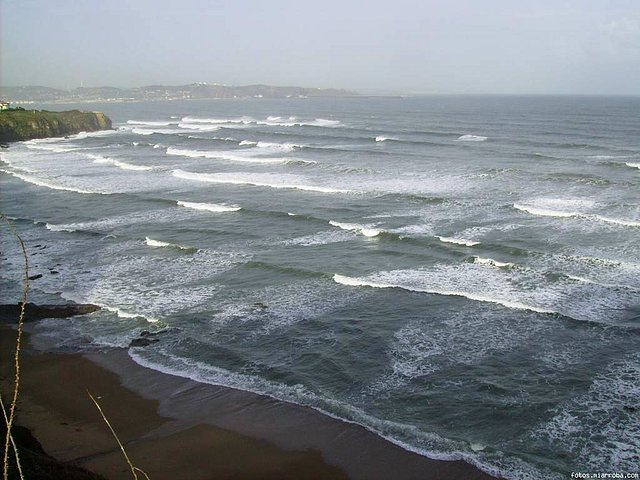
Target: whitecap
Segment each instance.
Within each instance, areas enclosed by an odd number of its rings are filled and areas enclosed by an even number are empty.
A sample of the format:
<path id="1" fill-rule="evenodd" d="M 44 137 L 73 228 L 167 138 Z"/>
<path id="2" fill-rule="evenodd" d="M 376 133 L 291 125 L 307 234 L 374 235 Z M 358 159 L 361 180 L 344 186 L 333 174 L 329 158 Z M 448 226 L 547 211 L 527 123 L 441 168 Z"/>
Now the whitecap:
<path id="1" fill-rule="evenodd" d="M 118 160 L 94 154 L 85 154 L 90 158 L 94 159 L 94 163 L 105 163 L 114 165 L 120 168 L 125 170 L 140 171 L 147 171 L 152 170 L 152 167 L 146 166 L 142 166 L 128 163 Z"/>
<path id="2" fill-rule="evenodd" d="M 241 210 L 242 207 L 235 205 L 218 204 L 198 203 L 193 202 L 177 201 L 177 205 L 184 207 L 193 209 L 198 210 L 202 210 L 216 213 L 229 212 L 233 212 Z"/>
<path id="3" fill-rule="evenodd" d="M 480 244 L 480 242 L 464 239 L 449 237 L 436 236 L 439 240 L 445 243 L 450 243 L 462 245 L 470 247 L 473 246 Z"/>
<path id="4" fill-rule="evenodd" d="M 127 124 L 135 125 L 154 126 L 168 126 L 176 123 L 177 122 L 165 121 L 145 121 L 133 120 L 129 120 L 128 119 Z"/>
<path id="5" fill-rule="evenodd" d="M 375 139 L 376 142 L 382 142 L 390 140 L 396 141 L 400 140 L 398 138 L 394 137 L 385 136 L 379 135 L 381 136 L 376 136 Z"/>
<path id="6" fill-rule="evenodd" d="M 181 149 L 172 147 L 168 147 L 166 151 L 167 155 L 181 156 L 193 158 L 197 158 L 218 159 L 237 162 L 256 163 L 286 163 L 291 160 L 285 158 L 263 157 L 244 156 L 237 154 L 233 154 L 222 151 L 203 151 L 188 149 Z"/>
<path id="7" fill-rule="evenodd" d="M 474 263 L 476 263 L 482 265 L 487 265 L 496 267 L 501 268 L 506 267 L 510 267 L 514 266 L 514 264 L 509 262 L 502 262 L 489 258 L 484 258 L 476 256 L 473 259 Z"/>
<path id="8" fill-rule="evenodd" d="M 346 223 L 338 222 L 331 220 L 329 224 L 344 230 L 356 232 L 368 237 L 374 237 L 380 234 L 381 230 L 373 228 L 370 226 L 363 225 L 351 223 Z"/>
<path id="9" fill-rule="evenodd" d="M 190 180 L 204 182 L 239 185 L 244 185 L 273 188 L 278 189 L 293 189 L 324 193 L 352 193 L 352 191 L 328 187 L 299 184 L 262 181 L 258 179 L 236 176 L 236 174 L 213 174 L 193 173 L 177 169 L 171 173 L 175 177 Z M 290 178 L 283 175 L 275 176 L 268 175 L 267 178 L 272 178 L 280 180 L 283 178 Z"/>
<path id="10" fill-rule="evenodd" d="M 0 169 L 0 171 L 14 176 L 26 182 L 31 183 L 38 186 L 45 187 L 50 189 L 64 191 L 68 191 L 76 193 L 87 194 L 102 194 L 106 195 L 111 193 L 109 192 L 104 192 L 85 190 L 83 189 L 55 184 L 48 181 L 19 173 L 3 169 Z"/>
<path id="11" fill-rule="evenodd" d="M 157 248 L 166 247 L 172 247 L 181 249 L 186 250 L 189 248 L 178 244 L 174 244 L 153 239 L 149 238 L 150 237 L 145 237 L 145 242 L 148 246 Z"/>
<path id="12" fill-rule="evenodd" d="M 486 141 L 488 137 L 476 135 L 475 135 L 468 134 L 460 136 L 457 140 L 457 141 L 476 142 L 481 142 Z"/>
<path id="13" fill-rule="evenodd" d="M 337 274 L 332 277 L 334 281 L 344 285 L 385 289 L 390 288 L 396 288 L 408 291 L 426 293 L 447 296 L 459 296 L 475 301 L 499 304 L 508 308 L 522 310 L 527 310 L 540 313 L 557 313 L 552 310 L 539 306 L 526 304 L 510 297 L 516 294 L 512 292 L 495 292 L 495 295 L 452 288 L 458 286 L 464 286 L 463 282 L 454 277 L 439 276 L 443 280 L 449 280 L 448 285 L 451 289 L 436 287 L 437 282 L 429 281 L 430 273 L 434 273 L 433 277 L 442 272 L 425 270 L 398 270 L 400 271 L 381 272 L 368 277 L 353 277 Z M 445 274 L 452 272 L 444 270 Z"/>

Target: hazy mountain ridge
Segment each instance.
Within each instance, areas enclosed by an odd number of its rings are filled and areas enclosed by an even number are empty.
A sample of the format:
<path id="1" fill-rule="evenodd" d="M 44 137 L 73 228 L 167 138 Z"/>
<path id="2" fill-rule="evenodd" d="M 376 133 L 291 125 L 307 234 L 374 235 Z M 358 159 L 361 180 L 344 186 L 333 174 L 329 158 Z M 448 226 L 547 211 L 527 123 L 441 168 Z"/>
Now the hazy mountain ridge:
<path id="1" fill-rule="evenodd" d="M 233 98 L 270 98 L 350 96 L 359 95 L 355 92 L 341 89 L 328 89 L 282 86 L 257 85 L 237 86 L 230 86 L 215 84 L 196 83 L 187 85 L 176 86 L 154 85 L 132 88 L 120 88 L 107 86 L 101 87 L 80 87 L 69 90 L 64 90 L 41 86 L 12 86 L 0 87 L 0 94 L 4 100 L 15 103 L 38 102 L 66 103 L 73 102 L 137 101 Z"/>

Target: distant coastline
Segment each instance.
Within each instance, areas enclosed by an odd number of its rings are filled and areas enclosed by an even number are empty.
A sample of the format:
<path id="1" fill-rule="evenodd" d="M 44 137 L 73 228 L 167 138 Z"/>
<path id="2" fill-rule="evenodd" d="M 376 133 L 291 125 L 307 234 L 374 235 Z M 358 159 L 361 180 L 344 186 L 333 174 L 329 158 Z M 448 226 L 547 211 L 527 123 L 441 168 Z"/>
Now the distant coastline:
<path id="1" fill-rule="evenodd" d="M 83 87 L 67 90 L 58 89 L 42 86 L 14 86 L 0 87 L 0 96 L 5 100 L 15 104 L 46 103 L 93 103 L 155 101 L 219 99 L 276 98 L 340 97 L 359 96 L 356 92 L 340 89 L 327 89 L 286 86 L 252 85 L 244 86 L 230 86 L 217 84 L 199 83 L 185 85 L 173 86 L 155 85 L 132 88 L 119 88 L 107 86 L 91 88 Z"/>

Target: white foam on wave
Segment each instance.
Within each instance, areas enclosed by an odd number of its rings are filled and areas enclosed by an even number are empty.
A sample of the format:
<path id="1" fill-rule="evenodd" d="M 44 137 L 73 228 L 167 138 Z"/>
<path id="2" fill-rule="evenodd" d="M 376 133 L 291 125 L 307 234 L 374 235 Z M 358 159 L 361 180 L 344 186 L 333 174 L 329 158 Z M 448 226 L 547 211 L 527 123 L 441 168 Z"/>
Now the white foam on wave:
<path id="1" fill-rule="evenodd" d="M 13 170 L 16 170 L 22 172 L 34 174 L 36 174 L 40 172 L 37 170 L 26 167 L 15 165 L 14 163 L 7 159 L 6 155 L 4 153 L 0 152 L 0 161 L 4 163 L 8 166 Z"/>
<path id="2" fill-rule="evenodd" d="M 476 142 L 481 142 L 486 141 L 488 137 L 476 135 L 467 134 L 459 137 L 458 137 L 457 141 Z"/>
<path id="3" fill-rule="evenodd" d="M 329 224 L 344 230 L 356 232 L 361 234 L 367 237 L 374 237 L 380 234 L 382 231 L 371 226 L 349 223 L 338 222 L 331 220 Z"/>
<path id="4" fill-rule="evenodd" d="M 203 151 L 187 149 L 181 149 L 172 147 L 168 147 L 166 151 L 167 155 L 182 156 L 192 158 L 197 158 L 218 159 L 237 162 L 256 163 L 286 163 L 292 160 L 290 159 L 283 158 L 263 157 L 243 156 L 222 151 Z"/>
<path id="5" fill-rule="evenodd" d="M 111 164 L 125 170 L 138 171 L 147 171 L 152 170 L 152 167 L 147 166 L 143 166 L 132 164 L 118 160 L 103 156 L 94 154 L 85 154 L 90 158 L 92 158 L 94 163 L 103 164 L 101 163 Z"/>
<path id="6" fill-rule="evenodd" d="M 429 224 L 418 224 L 414 225 L 409 225 L 397 228 L 390 231 L 404 237 L 425 237 L 434 235 L 433 230 L 433 226 Z"/>
<path id="7" fill-rule="evenodd" d="M 576 464 L 583 465 L 586 471 L 630 472 L 637 471 L 640 446 L 640 424 L 637 413 L 640 408 L 640 385 L 637 380 L 640 376 L 640 355 L 636 352 L 620 357 L 598 372 L 585 393 L 579 391 L 554 409 L 552 417 L 530 433 L 532 438 L 542 441 L 552 449 L 575 460 Z"/>
<path id="8" fill-rule="evenodd" d="M 190 123 L 180 122 L 177 127 L 187 130 L 194 130 L 207 132 L 220 130 L 222 128 L 220 125 L 216 125 L 197 123 Z"/>
<path id="9" fill-rule="evenodd" d="M 256 145 L 257 148 L 267 149 L 285 152 L 289 152 L 294 150 L 297 148 L 302 148 L 302 145 L 295 144 L 289 143 L 280 143 L 260 141 Z"/>
<path id="10" fill-rule="evenodd" d="M 106 195 L 111 193 L 109 192 L 103 192 L 86 190 L 78 188 L 68 186 L 60 185 L 42 179 L 12 171 L 3 169 L 0 169 L 0 171 L 14 176 L 26 182 L 31 183 L 38 186 L 44 187 L 55 190 L 66 191 L 83 194 L 101 194 Z"/>
<path id="11" fill-rule="evenodd" d="M 165 242 L 149 238 L 150 237 L 145 237 L 145 242 L 147 246 L 158 248 L 165 247 L 169 247 L 178 248 L 184 250 L 186 250 L 190 248 L 188 247 L 182 246 L 182 245 Z"/>
<path id="12" fill-rule="evenodd" d="M 129 120 L 128 119 L 127 124 L 134 125 L 155 126 L 167 126 L 175 124 L 177 122 L 167 121 L 145 121 L 133 120 Z"/>
<path id="13" fill-rule="evenodd" d="M 99 306 L 103 309 L 111 312 L 116 314 L 119 318 L 128 319 L 142 318 L 146 320 L 146 321 L 150 323 L 154 323 L 158 322 L 158 319 L 135 313 L 129 312 L 119 307 L 115 307 L 95 302 L 92 302 Z"/>
<path id="14" fill-rule="evenodd" d="M 101 137 L 114 135 L 120 133 L 121 130 L 127 130 L 123 128 L 115 129 L 100 130 L 89 132 L 84 131 L 74 135 L 69 136 L 70 139 L 80 139 L 96 137 Z"/>
<path id="15" fill-rule="evenodd" d="M 633 168 L 640 169 L 640 163 L 632 162 L 626 162 L 625 164 L 629 167 Z"/>
<path id="16" fill-rule="evenodd" d="M 541 313 L 557 313 L 552 310 L 535 305 L 526 304 L 510 297 L 515 296 L 508 294 L 517 292 L 503 292 L 495 291 L 495 296 L 483 293 L 484 289 L 480 288 L 475 291 L 463 290 L 468 279 L 464 276 L 456 275 L 454 270 L 401 270 L 378 273 L 368 277 L 352 277 L 336 274 L 332 277 L 334 281 L 343 285 L 386 289 L 387 288 L 396 288 L 414 292 L 426 293 L 447 296 L 458 296 L 477 301 L 498 304 L 512 309 L 525 310 Z M 440 288 L 446 286 L 450 288 Z"/>
<path id="17" fill-rule="evenodd" d="M 481 265 L 485 265 L 492 266 L 500 268 L 509 267 L 513 267 L 514 265 L 513 263 L 507 262 L 502 262 L 489 258 L 484 258 L 476 256 L 475 256 L 473 260 L 475 264 L 476 263 Z"/>
<path id="18" fill-rule="evenodd" d="M 227 173 L 213 174 L 193 173 L 178 169 L 171 172 L 174 177 L 190 180 L 204 182 L 239 185 L 246 185 L 279 189 L 292 189 L 323 193 L 353 193 L 353 191 L 328 187 L 289 183 L 282 182 L 282 179 L 298 179 L 297 176 L 282 175 L 274 176 L 276 175 L 251 176 L 247 177 L 242 174 Z M 272 181 L 262 181 L 263 177 Z"/>
<path id="19" fill-rule="evenodd" d="M 191 116 L 186 116 L 181 119 L 181 122 L 193 124 L 193 123 L 216 124 L 248 124 L 254 122 L 255 120 L 249 117 L 236 118 L 232 119 L 212 118 L 195 117 Z"/>
<path id="20" fill-rule="evenodd" d="M 593 215 L 592 218 L 608 223 L 625 226 L 634 227 L 640 227 L 640 221 L 632 220 L 626 220 L 608 217 L 597 215 Z"/>
<path id="21" fill-rule="evenodd" d="M 451 237 L 436 236 L 439 240 L 445 243 L 450 243 L 467 246 L 469 247 L 474 246 L 480 244 L 480 242 L 464 239 L 455 238 Z"/>
<path id="22" fill-rule="evenodd" d="M 176 129 L 171 129 L 149 128 L 134 128 L 130 131 L 135 134 L 147 136 L 155 134 L 161 134 L 166 135 L 179 134 L 184 132 L 184 130 Z"/>
<path id="23" fill-rule="evenodd" d="M 258 125 L 275 126 L 287 127 L 302 126 L 309 126 L 322 127 L 333 128 L 342 126 L 341 122 L 337 120 L 333 120 L 320 118 L 316 118 L 315 120 L 305 121 L 295 119 L 295 117 L 292 117 L 292 120 L 287 121 L 275 120 L 269 120 L 269 118 L 277 118 L 275 117 L 270 117 L 265 121 L 257 121 L 256 124 Z"/>
<path id="24" fill-rule="evenodd" d="M 255 146 L 259 143 L 255 141 L 245 140 L 241 140 L 243 141 L 239 142 L 239 146 Z"/>
<path id="25" fill-rule="evenodd" d="M 38 144 L 31 144 L 24 142 L 28 149 L 33 149 L 46 151 L 50 151 L 56 153 L 65 153 L 77 150 L 78 147 L 69 145 L 66 146 L 53 144 L 46 144 L 42 143 Z"/>
<path id="26" fill-rule="evenodd" d="M 640 226 L 640 221 L 634 220 L 614 218 L 610 217 L 577 210 L 563 210 L 562 207 L 566 206 L 570 208 L 574 207 L 589 208 L 593 207 L 595 203 L 589 200 L 579 199 L 540 199 L 529 203 L 513 203 L 514 208 L 533 215 L 566 218 L 574 217 L 589 220 L 594 220 L 611 224 L 629 227 L 636 227 Z"/>
<path id="27" fill-rule="evenodd" d="M 177 201 L 177 205 L 180 206 L 197 210 L 201 210 L 206 211 L 217 213 L 228 212 L 235 212 L 241 210 L 242 207 L 235 205 L 218 204 L 198 203 L 193 202 Z"/>
<path id="28" fill-rule="evenodd" d="M 386 136 L 380 135 L 381 136 L 376 136 L 375 139 L 376 142 L 384 142 L 389 140 L 398 141 L 399 139 L 395 137 Z"/>
<path id="29" fill-rule="evenodd" d="M 533 215 L 559 217 L 563 218 L 579 216 L 581 215 L 580 212 L 572 211 L 562 211 L 536 207 L 534 206 L 516 203 L 514 203 L 513 207 L 524 212 L 529 213 Z"/>
<path id="30" fill-rule="evenodd" d="M 49 231 L 66 232 L 74 232 L 77 230 L 67 225 L 61 224 L 63 225 L 59 225 L 47 223 L 45 225 L 46 229 L 51 230 Z"/>

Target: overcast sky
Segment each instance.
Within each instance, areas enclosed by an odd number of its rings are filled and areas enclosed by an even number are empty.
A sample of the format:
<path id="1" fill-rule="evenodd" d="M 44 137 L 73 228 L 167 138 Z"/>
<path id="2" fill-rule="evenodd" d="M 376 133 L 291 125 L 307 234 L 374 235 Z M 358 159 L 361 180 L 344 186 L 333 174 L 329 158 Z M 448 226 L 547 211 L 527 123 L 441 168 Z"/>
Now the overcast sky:
<path id="1" fill-rule="evenodd" d="M 154 84 L 184 84 L 200 81 L 240 85 L 256 83 L 345 88 L 367 91 L 419 93 L 523 93 L 640 94 L 640 0 L 421 0 L 369 1 L 241 0 L 217 1 L 187 0 L 0 0 L 0 68 L 2 85 L 42 85 L 65 88 L 108 85 L 124 87 Z"/>

